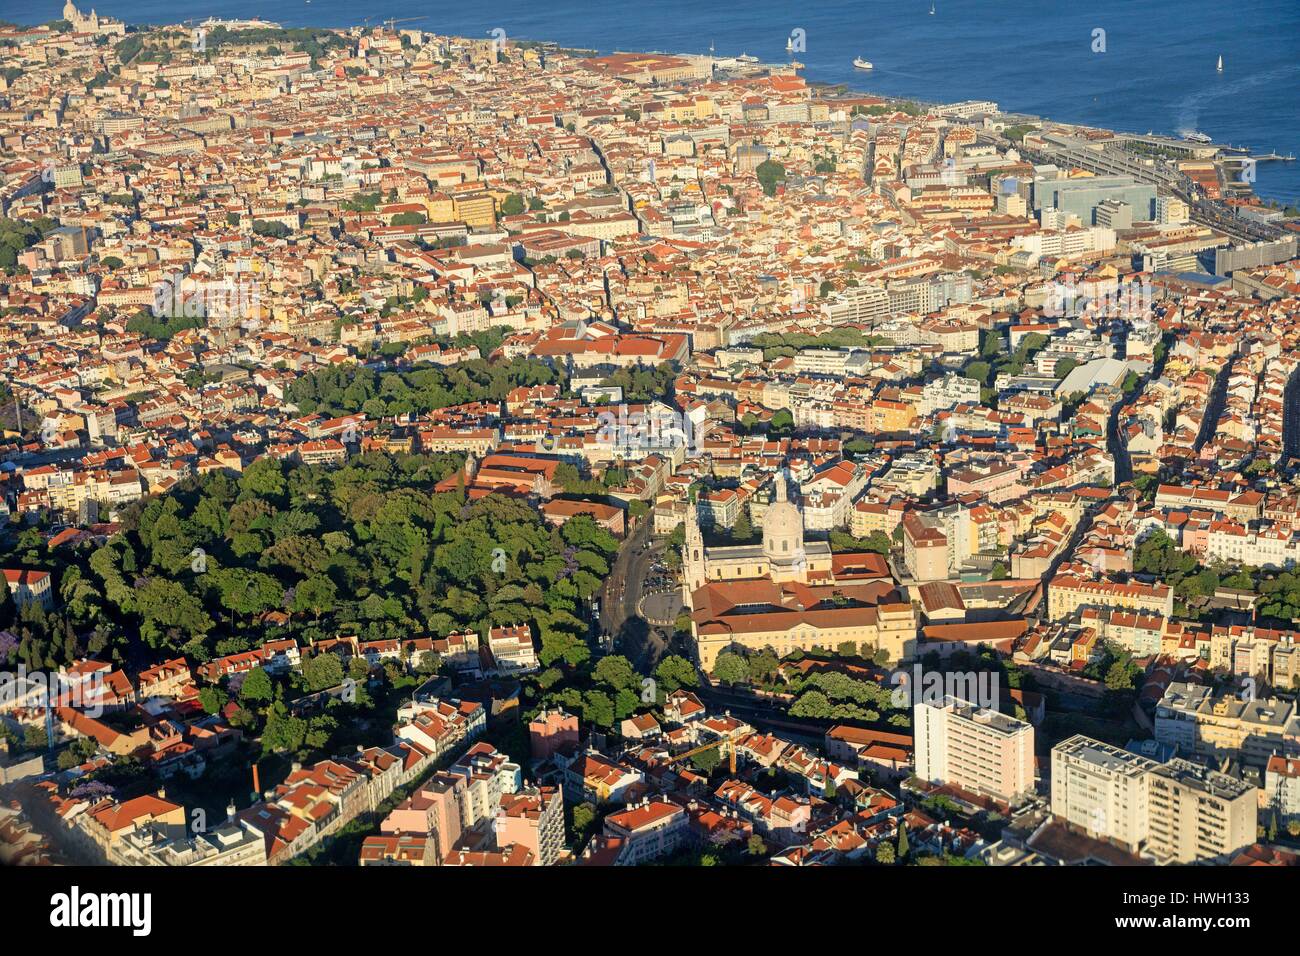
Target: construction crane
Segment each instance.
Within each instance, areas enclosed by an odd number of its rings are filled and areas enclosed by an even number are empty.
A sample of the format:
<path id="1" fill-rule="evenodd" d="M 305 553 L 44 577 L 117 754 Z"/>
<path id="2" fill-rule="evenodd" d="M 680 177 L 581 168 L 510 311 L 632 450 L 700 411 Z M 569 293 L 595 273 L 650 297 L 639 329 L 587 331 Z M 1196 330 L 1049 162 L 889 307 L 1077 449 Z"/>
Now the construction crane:
<path id="1" fill-rule="evenodd" d="M 729 771 L 733 776 L 736 772 L 736 751 L 735 742 L 729 737 L 725 737 L 720 741 L 697 747 L 672 757 L 667 761 L 670 765 L 693 757 L 708 751 L 720 748 L 728 758 Z"/>

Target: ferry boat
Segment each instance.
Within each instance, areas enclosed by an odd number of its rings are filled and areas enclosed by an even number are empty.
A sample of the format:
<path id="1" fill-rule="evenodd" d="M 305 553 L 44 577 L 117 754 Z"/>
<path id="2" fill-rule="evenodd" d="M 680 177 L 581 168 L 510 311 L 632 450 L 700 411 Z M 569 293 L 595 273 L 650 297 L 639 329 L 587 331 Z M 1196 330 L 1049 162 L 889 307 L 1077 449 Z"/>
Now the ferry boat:
<path id="1" fill-rule="evenodd" d="M 871 62 L 860 57 L 857 57 L 852 62 L 854 67 L 863 70 L 871 70 L 874 68 Z"/>
<path id="2" fill-rule="evenodd" d="M 750 63 L 754 63 L 758 62 L 758 57 L 744 53 L 743 53 L 735 58 L 738 62 Z"/>
<path id="3" fill-rule="evenodd" d="M 1185 141 L 1208 144 L 1213 142 L 1212 137 L 1202 132 L 1194 130 L 1182 132 L 1182 137 Z"/>

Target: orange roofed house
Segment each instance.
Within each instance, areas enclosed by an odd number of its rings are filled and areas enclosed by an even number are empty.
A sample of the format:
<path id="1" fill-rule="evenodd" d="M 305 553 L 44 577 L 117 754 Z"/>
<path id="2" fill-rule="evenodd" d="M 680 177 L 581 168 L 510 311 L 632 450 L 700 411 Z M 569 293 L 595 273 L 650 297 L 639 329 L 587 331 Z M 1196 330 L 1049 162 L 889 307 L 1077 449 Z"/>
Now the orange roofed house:
<path id="1" fill-rule="evenodd" d="M 467 459 L 465 472 L 452 474 L 437 484 L 434 489 L 439 492 L 454 491 L 462 483 L 469 498 L 476 498 L 497 491 L 524 497 L 533 496 L 548 500 L 554 492 L 554 475 L 559 462 L 555 460 L 518 455 L 492 454 L 483 458 L 476 467 Z"/>
<path id="2" fill-rule="evenodd" d="M 574 516 L 585 514 L 591 516 L 599 525 L 618 537 L 622 538 L 625 528 L 625 519 L 623 510 L 615 506 L 595 502 L 560 499 L 552 499 L 543 505 L 541 511 L 546 521 L 556 526 L 561 526 Z"/>
<path id="3" fill-rule="evenodd" d="M 49 572 L 45 571 L 25 569 L 3 569 L 5 580 L 15 603 L 20 608 L 34 603 L 49 611 L 54 605 L 54 597 L 52 588 L 53 580 Z"/>
<path id="4" fill-rule="evenodd" d="M 621 848 L 616 861 L 617 865 L 637 865 L 659 857 L 670 855 L 686 840 L 688 832 L 688 816 L 684 808 L 667 800 L 659 799 L 651 801 L 647 800 L 636 806 L 607 817 L 604 824 L 604 837 L 621 841 Z"/>
<path id="5" fill-rule="evenodd" d="M 183 836 L 187 825 L 184 808 L 157 795 L 148 794 L 128 800 L 120 804 L 107 801 L 87 810 L 87 817 L 83 828 L 84 832 L 106 857 L 111 858 L 114 854 L 118 843 L 138 827 L 147 824 L 157 824 L 165 828 L 169 834 Z"/>
<path id="6" fill-rule="evenodd" d="M 559 790 L 552 787 L 543 787 L 536 790 L 503 795 L 494 823 L 495 838 L 498 848 L 505 849 L 514 844 L 526 846 L 533 854 L 533 865 L 549 866 L 556 862 L 563 848 L 565 836 L 563 799 Z"/>

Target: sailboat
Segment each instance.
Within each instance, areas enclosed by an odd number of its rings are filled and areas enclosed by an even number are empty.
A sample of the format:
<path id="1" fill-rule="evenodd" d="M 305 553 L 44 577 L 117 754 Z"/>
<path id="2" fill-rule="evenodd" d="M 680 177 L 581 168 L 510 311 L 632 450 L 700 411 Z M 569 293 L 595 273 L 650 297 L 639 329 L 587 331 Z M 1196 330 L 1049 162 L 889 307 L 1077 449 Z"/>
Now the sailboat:
<path id="1" fill-rule="evenodd" d="M 935 4 L 932 2 L 929 14 L 933 16 L 936 12 L 935 8 Z"/>
<path id="2" fill-rule="evenodd" d="M 1221 73 L 1224 71 L 1222 55 L 1219 55 L 1216 68 L 1217 72 Z"/>

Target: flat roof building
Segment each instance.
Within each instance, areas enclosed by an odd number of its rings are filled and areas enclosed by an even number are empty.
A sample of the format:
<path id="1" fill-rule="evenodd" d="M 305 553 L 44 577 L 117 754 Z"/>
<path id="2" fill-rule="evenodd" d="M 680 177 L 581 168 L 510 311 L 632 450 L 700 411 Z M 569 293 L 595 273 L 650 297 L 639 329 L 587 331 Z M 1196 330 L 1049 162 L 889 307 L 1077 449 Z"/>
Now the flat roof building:
<path id="1" fill-rule="evenodd" d="M 1149 811 L 1149 850 L 1159 863 L 1227 862 L 1234 852 L 1256 840 L 1257 806 L 1254 786 L 1186 760 L 1176 759 L 1153 769 L 1150 776 Z"/>
<path id="2" fill-rule="evenodd" d="M 1159 765 L 1156 761 L 1081 735 L 1076 735 L 1054 746 L 1051 758 L 1051 809 L 1053 814 L 1095 838 L 1113 841 L 1136 855 L 1147 843 L 1149 818 L 1147 774 Z"/>
<path id="3" fill-rule="evenodd" d="M 941 706 L 921 701 L 914 707 L 915 763 L 917 776 L 930 782 L 950 784 L 1009 803 L 1034 791 L 1033 729 L 1032 724 L 946 696 Z"/>
<path id="4" fill-rule="evenodd" d="M 1106 201 L 1127 203 L 1131 208 L 1129 221 L 1149 221 L 1153 219 L 1156 190 L 1154 186 L 1137 182 L 1130 176 L 1091 176 L 1071 179 L 1035 179 L 1033 193 L 1033 207 L 1035 212 L 1052 209 L 1077 216 L 1084 225 L 1100 224 L 1094 213 Z"/>

